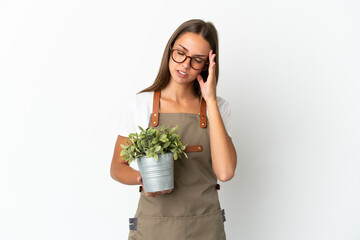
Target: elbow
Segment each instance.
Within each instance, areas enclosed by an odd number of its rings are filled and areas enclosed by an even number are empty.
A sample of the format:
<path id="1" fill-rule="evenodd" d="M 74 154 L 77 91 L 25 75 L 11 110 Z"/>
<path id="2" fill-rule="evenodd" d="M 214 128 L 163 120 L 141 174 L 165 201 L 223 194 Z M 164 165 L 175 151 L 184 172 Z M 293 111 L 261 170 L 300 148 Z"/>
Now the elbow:
<path id="1" fill-rule="evenodd" d="M 111 165 L 110 171 L 110 175 L 112 179 L 118 181 L 118 178 L 116 173 L 116 169 L 112 166 Z"/>
<path id="2" fill-rule="evenodd" d="M 222 182 L 226 182 L 230 180 L 234 177 L 235 173 L 236 165 L 236 156 L 235 159 L 231 165 L 223 168 L 221 171 L 217 171 L 216 175 L 218 179 Z"/>
<path id="3" fill-rule="evenodd" d="M 112 179 L 116 180 L 113 172 L 111 168 L 110 170 L 110 175 Z"/>
<path id="4" fill-rule="evenodd" d="M 223 174 L 219 176 L 218 175 L 218 179 L 222 182 L 226 182 L 230 180 L 234 177 L 234 172 L 232 172 L 234 171 Z"/>

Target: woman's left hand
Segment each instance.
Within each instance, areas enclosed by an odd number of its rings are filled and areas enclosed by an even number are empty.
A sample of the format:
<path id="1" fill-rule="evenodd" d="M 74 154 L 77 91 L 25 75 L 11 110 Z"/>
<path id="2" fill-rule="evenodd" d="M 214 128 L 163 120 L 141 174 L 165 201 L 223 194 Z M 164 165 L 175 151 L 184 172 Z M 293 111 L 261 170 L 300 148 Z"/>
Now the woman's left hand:
<path id="1" fill-rule="evenodd" d="M 215 66 L 216 64 L 214 60 L 216 55 L 212 52 L 214 51 L 212 49 L 209 53 L 209 59 L 208 76 L 207 80 L 205 83 L 200 73 L 197 77 L 197 79 L 199 83 L 201 89 L 202 95 L 205 101 L 211 100 L 215 100 L 216 102 L 216 83 Z"/>

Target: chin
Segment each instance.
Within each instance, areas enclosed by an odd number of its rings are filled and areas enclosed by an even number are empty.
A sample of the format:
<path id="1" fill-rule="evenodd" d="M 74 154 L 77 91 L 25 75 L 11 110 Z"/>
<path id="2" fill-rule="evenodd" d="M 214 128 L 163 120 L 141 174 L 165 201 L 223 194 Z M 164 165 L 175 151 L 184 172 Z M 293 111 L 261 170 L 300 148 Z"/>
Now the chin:
<path id="1" fill-rule="evenodd" d="M 194 77 L 189 76 L 185 77 L 181 77 L 177 76 L 177 72 L 174 73 L 176 74 L 171 74 L 171 79 L 175 82 L 179 84 L 188 84 L 193 83 L 193 82 L 195 79 L 196 78 L 192 79 Z"/>
<path id="2" fill-rule="evenodd" d="M 195 81 L 193 80 L 189 80 L 189 78 L 183 79 L 185 78 L 172 78 L 174 82 L 177 82 L 175 83 L 184 85 L 191 84 Z"/>

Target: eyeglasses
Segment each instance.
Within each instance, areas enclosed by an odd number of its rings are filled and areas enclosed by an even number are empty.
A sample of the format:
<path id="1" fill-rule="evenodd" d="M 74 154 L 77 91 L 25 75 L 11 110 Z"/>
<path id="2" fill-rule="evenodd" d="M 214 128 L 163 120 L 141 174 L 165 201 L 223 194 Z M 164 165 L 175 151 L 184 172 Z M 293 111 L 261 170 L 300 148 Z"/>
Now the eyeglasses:
<path id="1" fill-rule="evenodd" d="M 208 64 L 209 63 L 205 60 L 199 57 L 191 57 L 186 55 L 183 51 L 176 49 L 171 49 L 171 56 L 174 62 L 175 61 L 177 63 L 181 63 L 185 61 L 186 61 L 187 58 L 190 58 L 190 66 L 195 70 L 201 70 L 205 67 L 204 66 Z"/>

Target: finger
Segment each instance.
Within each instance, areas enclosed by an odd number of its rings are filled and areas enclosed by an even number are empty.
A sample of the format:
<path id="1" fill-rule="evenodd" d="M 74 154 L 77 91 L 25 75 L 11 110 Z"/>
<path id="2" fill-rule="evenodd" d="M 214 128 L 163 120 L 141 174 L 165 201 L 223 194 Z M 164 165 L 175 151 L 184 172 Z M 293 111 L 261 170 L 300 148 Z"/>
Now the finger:
<path id="1" fill-rule="evenodd" d="M 138 183 L 142 183 L 142 178 L 143 177 L 139 176 L 137 178 Z"/>
<path id="2" fill-rule="evenodd" d="M 214 73 L 215 69 L 215 64 L 216 66 L 215 60 L 216 54 L 211 54 L 211 56 L 209 56 L 210 61 L 209 66 L 209 74 L 212 73 Z"/>
<path id="3" fill-rule="evenodd" d="M 213 50 L 210 50 L 209 54 L 208 58 L 209 56 L 209 62 L 215 61 L 214 60 L 216 55 Z"/>
<path id="4" fill-rule="evenodd" d="M 215 66 L 216 64 L 215 63 L 211 63 L 209 66 L 208 71 L 209 71 L 209 75 L 214 73 L 215 71 Z"/>
<path id="5" fill-rule="evenodd" d="M 154 193 L 157 195 L 161 195 L 169 193 L 173 190 L 171 189 L 167 190 L 165 190 L 157 192 Z"/>
<path id="6" fill-rule="evenodd" d="M 211 64 L 214 60 L 214 55 L 216 54 L 212 53 L 215 51 L 211 50 L 210 49 L 209 56 L 209 63 Z"/>
<path id="7" fill-rule="evenodd" d="M 203 84 L 204 86 L 204 81 L 202 76 L 201 75 L 200 73 L 197 77 L 197 79 L 201 88 L 202 88 Z"/>
<path id="8" fill-rule="evenodd" d="M 215 62 L 215 58 L 216 54 L 213 53 L 213 51 L 212 49 L 209 53 L 209 63 L 210 65 Z"/>
<path id="9" fill-rule="evenodd" d="M 153 195 L 153 197 L 157 197 L 158 195 L 162 195 L 162 193 L 160 192 L 154 192 Z"/>
<path id="10" fill-rule="evenodd" d="M 147 197 L 155 197 L 156 195 L 156 193 L 152 192 L 148 193 L 145 193 Z"/>

